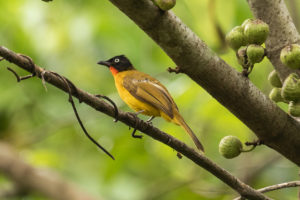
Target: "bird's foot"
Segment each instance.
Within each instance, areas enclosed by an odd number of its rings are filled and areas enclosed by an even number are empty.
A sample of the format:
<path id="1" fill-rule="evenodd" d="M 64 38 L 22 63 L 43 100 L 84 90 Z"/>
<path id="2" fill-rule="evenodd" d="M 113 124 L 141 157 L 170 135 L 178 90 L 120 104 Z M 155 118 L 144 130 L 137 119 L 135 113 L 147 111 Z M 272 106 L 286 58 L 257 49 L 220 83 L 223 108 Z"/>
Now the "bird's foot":
<path id="1" fill-rule="evenodd" d="M 135 121 L 135 124 L 134 129 L 131 134 L 133 138 L 137 138 L 142 139 L 143 136 L 141 135 L 137 135 L 136 133 L 139 122 L 139 120 L 138 115 L 143 112 L 144 112 L 144 110 L 140 110 L 142 111 L 139 111 L 135 113 L 129 113 L 134 117 Z"/>
<path id="2" fill-rule="evenodd" d="M 145 122 L 149 125 L 152 126 L 152 124 L 153 126 L 152 121 L 155 117 L 156 116 L 152 116 Z"/>

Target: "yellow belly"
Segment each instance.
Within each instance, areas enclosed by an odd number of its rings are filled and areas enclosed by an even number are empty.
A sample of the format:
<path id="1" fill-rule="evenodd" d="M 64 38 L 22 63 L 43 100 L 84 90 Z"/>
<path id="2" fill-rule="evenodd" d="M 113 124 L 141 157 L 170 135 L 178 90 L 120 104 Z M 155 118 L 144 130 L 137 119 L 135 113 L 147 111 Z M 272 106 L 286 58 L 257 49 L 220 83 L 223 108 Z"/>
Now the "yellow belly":
<path id="1" fill-rule="evenodd" d="M 128 90 L 123 87 L 122 81 L 124 76 L 126 76 L 127 71 L 123 71 L 125 72 L 120 72 L 118 73 L 114 76 L 115 82 L 116 87 L 121 98 L 130 108 L 137 112 L 142 111 L 141 113 L 145 115 L 152 116 L 161 116 L 161 112 L 157 109 L 152 106 L 137 99 L 128 92 Z"/>

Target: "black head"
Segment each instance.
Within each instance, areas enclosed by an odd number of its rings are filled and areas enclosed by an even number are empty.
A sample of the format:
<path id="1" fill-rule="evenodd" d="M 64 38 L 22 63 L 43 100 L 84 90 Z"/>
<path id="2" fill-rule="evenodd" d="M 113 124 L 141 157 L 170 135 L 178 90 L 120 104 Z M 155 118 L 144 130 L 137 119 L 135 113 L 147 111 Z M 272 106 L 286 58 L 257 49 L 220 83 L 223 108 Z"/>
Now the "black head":
<path id="1" fill-rule="evenodd" d="M 118 55 L 120 56 L 116 56 L 106 61 L 100 61 L 96 64 L 104 65 L 108 67 L 113 67 L 120 72 L 123 71 L 134 69 L 134 68 L 129 60 L 123 55 Z"/>

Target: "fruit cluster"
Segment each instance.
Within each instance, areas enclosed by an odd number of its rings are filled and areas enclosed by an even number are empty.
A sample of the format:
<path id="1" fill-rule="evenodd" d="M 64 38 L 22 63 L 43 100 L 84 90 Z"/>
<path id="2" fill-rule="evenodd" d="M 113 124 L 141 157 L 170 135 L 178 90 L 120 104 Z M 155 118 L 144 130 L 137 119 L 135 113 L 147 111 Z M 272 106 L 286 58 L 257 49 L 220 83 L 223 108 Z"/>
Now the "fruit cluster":
<path id="1" fill-rule="evenodd" d="M 264 22 L 258 19 L 246 19 L 241 26 L 234 27 L 226 36 L 226 41 L 231 48 L 235 51 L 239 63 L 243 68 L 243 73 L 246 77 L 252 71 L 254 64 L 262 61 L 266 54 L 266 50 L 262 45 L 267 39 L 269 32 L 269 26 Z M 268 79 L 273 87 L 268 97 L 275 102 L 283 102 L 289 104 L 288 112 L 291 116 L 300 117 L 300 76 L 296 73 L 292 73 L 282 82 L 276 70 L 273 70 L 269 75 Z M 236 157 L 242 152 L 251 151 L 252 149 L 248 150 L 244 150 L 241 142 L 236 136 L 226 136 L 221 141 L 219 145 L 219 151 L 221 155 L 228 159 Z M 300 69 L 300 44 L 290 44 L 282 49 L 280 55 L 280 60 L 285 66 L 294 70 Z"/>
<path id="2" fill-rule="evenodd" d="M 270 74 L 268 79 L 272 86 L 274 87 L 269 94 L 269 98 L 275 102 L 281 102 L 288 103 L 289 105 L 288 113 L 295 117 L 300 117 L 300 78 L 296 73 L 292 73 L 285 79 L 283 84 L 282 84 L 278 75 L 274 69 Z M 285 47 L 281 50 L 280 59 L 283 64 L 287 67 L 294 69 L 300 69 L 300 45 L 296 44 L 292 44 Z"/>
<path id="3" fill-rule="evenodd" d="M 232 29 L 226 36 L 226 41 L 231 48 L 236 51 L 236 55 L 239 63 L 243 68 L 243 74 L 247 76 L 252 71 L 254 64 L 262 61 L 265 55 L 265 49 L 261 46 L 266 40 L 268 36 L 269 32 L 269 26 L 264 22 L 258 19 L 246 19 L 241 26 L 237 26 Z"/>
<path id="4" fill-rule="evenodd" d="M 269 98 L 275 102 L 282 102 L 287 103 L 289 104 L 289 108 L 288 110 L 289 114 L 295 117 L 300 117 L 300 80 L 299 76 L 295 73 L 290 74 L 285 80 L 283 84 L 281 84 L 280 80 L 275 70 L 270 73 L 269 77 L 269 81 L 274 88 L 270 91 Z"/>

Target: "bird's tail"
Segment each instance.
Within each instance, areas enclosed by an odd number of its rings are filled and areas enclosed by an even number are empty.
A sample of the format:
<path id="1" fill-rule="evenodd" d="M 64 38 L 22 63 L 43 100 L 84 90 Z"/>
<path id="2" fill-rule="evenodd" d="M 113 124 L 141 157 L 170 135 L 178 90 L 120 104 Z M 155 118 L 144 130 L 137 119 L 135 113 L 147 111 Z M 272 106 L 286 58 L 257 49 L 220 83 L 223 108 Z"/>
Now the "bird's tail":
<path id="1" fill-rule="evenodd" d="M 177 124 L 184 128 L 187 133 L 189 134 L 196 146 L 200 151 L 204 152 L 204 148 L 200 141 L 199 141 L 197 137 L 193 132 L 189 126 L 188 126 L 184 120 L 180 115 L 179 113 L 176 117 L 175 122 L 176 120 Z"/>

